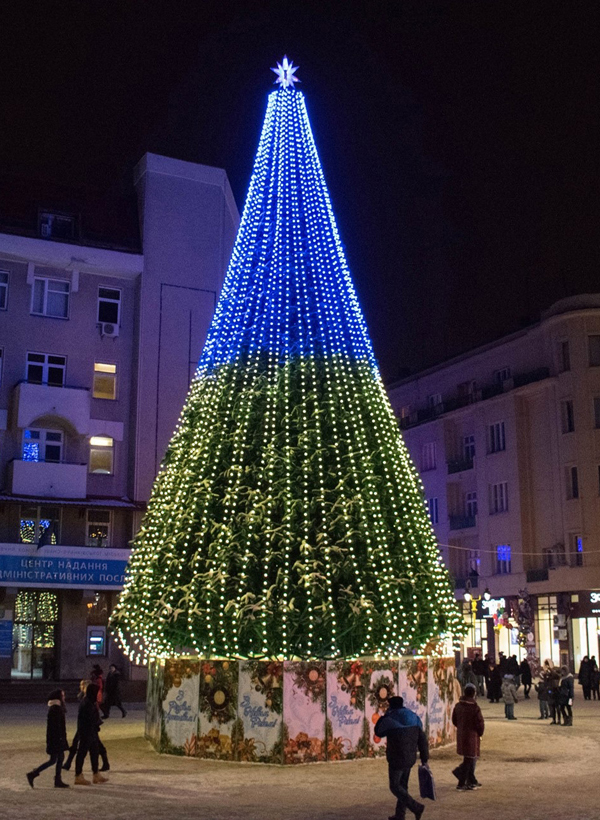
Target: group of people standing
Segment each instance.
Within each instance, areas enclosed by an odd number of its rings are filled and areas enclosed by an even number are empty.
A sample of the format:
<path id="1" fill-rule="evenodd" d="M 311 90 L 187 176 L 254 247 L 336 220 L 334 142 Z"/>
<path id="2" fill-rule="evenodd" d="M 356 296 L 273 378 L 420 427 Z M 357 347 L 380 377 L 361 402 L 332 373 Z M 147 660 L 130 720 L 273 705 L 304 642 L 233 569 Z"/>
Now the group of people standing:
<path id="1" fill-rule="evenodd" d="M 600 670 L 594 654 L 591 658 L 585 655 L 582 659 L 580 666 L 578 677 L 579 684 L 582 685 L 584 700 L 600 700 Z"/>
<path id="2" fill-rule="evenodd" d="M 68 742 L 66 728 L 66 703 L 64 690 L 57 689 L 50 693 L 48 704 L 46 743 L 46 751 L 49 756 L 47 761 L 25 775 L 29 784 L 33 789 L 35 780 L 44 769 L 55 766 L 54 784 L 56 788 L 69 788 L 62 779 L 62 770 L 69 770 L 75 758 L 75 785 L 103 784 L 109 781 L 102 773 L 109 771 L 110 767 L 107 751 L 99 736 L 102 721 L 110 716 L 111 706 L 118 706 L 124 718 L 127 714 L 122 705 L 119 688 L 120 672 L 111 664 L 105 683 L 102 670 L 97 664 L 92 668 L 91 680 L 81 680 L 78 696 L 80 702 L 77 719 L 77 731 L 70 746 Z M 88 753 L 92 770 L 92 781 L 87 780 L 83 774 L 83 766 Z M 68 750 L 68 756 L 65 763 L 65 754 Z M 99 769 L 99 760 L 103 763 Z"/>

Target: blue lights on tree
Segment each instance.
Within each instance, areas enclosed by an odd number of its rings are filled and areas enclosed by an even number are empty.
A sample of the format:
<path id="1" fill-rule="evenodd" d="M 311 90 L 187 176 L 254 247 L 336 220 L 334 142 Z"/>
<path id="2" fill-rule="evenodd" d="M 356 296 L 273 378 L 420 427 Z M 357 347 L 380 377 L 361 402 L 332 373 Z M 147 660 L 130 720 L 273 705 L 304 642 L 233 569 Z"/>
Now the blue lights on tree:
<path id="1" fill-rule="evenodd" d="M 364 319 L 349 272 L 302 94 L 294 88 L 296 67 L 285 58 L 276 70 L 279 88 L 270 95 L 248 193 L 224 285 L 190 391 L 155 485 L 146 515 L 136 539 L 125 586 L 112 621 L 116 635 L 134 659 L 191 651 L 211 657 L 326 658 L 364 654 L 391 655 L 432 645 L 442 633 L 460 633 L 463 625 L 424 504 L 421 482 L 407 452 L 382 383 Z"/>

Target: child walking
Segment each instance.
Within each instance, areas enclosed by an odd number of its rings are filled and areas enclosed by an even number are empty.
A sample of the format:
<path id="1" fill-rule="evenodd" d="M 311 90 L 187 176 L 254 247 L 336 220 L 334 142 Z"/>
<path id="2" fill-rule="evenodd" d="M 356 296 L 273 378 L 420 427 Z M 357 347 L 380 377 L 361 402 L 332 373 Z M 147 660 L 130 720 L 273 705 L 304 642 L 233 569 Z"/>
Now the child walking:
<path id="1" fill-rule="evenodd" d="M 54 784 L 55 788 L 70 788 L 62 780 L 61 773 L 65 750 L 69 748 L 66 732 L 66 711 L 64 691 L 58 689 L 51 692 L 48 703 L 46 746 L 46 751 L 50 759 L 25 775 L 32 789 L 35 779 L 44 770 L 55 765 L 55 775 Z"/>
<path id="2" fill-rule="evenodd" d="M 508 720 L 514 720 L 518 719 L 514 715 L 514 704 L 518 702 L 517 691 L 512 674 L 508 674 L 504 676 L 502 686 L 502 695 L 505 706 L 505 715 Z"/>

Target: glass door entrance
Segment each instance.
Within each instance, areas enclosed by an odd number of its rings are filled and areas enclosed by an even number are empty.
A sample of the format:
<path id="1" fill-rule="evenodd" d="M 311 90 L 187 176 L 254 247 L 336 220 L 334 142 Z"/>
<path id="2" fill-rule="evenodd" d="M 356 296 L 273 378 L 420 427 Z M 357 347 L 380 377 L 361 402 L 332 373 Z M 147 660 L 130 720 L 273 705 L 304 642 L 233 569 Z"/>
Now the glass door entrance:
<path id="1" fill-rule="evenodd" d="M 33 590 L 21 590 L 17 594 L 13 627 L 13 658 L 11 675 L 13 679 L 51 679 L 55 677 L 56 668 L 55 649 L 55 634 L 58 618 L 58 598 L 56 593 Z"/>

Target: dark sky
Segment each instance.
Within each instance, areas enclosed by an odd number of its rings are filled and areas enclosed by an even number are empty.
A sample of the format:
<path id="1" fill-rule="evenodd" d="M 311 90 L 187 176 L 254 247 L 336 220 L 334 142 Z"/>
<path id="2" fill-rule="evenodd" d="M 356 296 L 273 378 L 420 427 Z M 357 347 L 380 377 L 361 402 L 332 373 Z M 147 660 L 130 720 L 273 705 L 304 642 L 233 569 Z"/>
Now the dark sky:
<path id="1" fill-rule="evenodd" d="M 130 193 L 134 162 L 147 150 L 225 168 L 241 209 L 273 76 L 268 69 L 286 52 L 296 63 L 348 258 L 385 377 L 389 380 L 521 327 L 555 300 L 576 292 L 600 291 L 599 214 L 599 3 L 481 0 L 444 2 L 381 0 L 359 2 L 167 0 L 5 3 L 0 11 L 2 42 L 0 50 L 0 179 L 26 179 L 41 190 L 58 183 L 102 193 Z"/>

